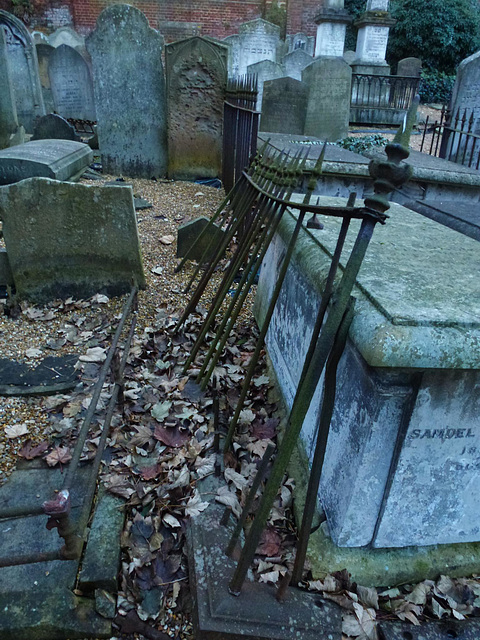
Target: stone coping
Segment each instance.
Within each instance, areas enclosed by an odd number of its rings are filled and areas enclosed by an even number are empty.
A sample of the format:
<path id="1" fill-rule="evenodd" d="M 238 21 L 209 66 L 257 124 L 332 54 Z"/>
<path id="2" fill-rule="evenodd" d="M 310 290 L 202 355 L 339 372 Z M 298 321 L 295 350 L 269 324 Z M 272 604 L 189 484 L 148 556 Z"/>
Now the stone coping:
<path id="1" fill-rule="evenodd" d="M 350 337 L 368 364 L 377 367 L 436 369 L 480 369 L 480 287 L 478 276 L 480 269 L 479 243 L 393 202 L 386 225 L 377 225 L 358 278 L 354 294 L 357 298 L 355 315 L 350 331 Z M 340 218 L 328 218 L 322 215 L 323 230 L 302 229 L 292 258 L 315 289 L 321 292 L 327 273 L 341 222 Z M 288 241 L 295 223 L 295 214 L 289 210 L 281 222 L 278 232 L 284 241 Z M 329 206 L 345 204 L 347 199 L 321 196 L 318 204 Z M 358 229 L 359 221 L 353 221 L 345 246 L 347 258 L 354 239 L 352 231 Z M 303 201 L 304 194 L 294 194 L 292 201 Z"/>

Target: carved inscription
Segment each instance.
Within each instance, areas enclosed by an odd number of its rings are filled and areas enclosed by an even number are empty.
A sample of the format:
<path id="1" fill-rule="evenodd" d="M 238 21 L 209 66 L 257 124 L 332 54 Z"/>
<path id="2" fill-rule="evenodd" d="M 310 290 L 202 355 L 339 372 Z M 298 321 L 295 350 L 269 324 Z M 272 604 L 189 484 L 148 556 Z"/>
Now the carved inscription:
<path id="1" fill-rule="evenodd" d="M 452 439 L 465 438 L 472 438 L 476 437 L 471 428 L 449 428 L 445 429 L 413 429 L 410 438 L 411 440 L 420 439 L 434 439 L 444 441 Z"/>

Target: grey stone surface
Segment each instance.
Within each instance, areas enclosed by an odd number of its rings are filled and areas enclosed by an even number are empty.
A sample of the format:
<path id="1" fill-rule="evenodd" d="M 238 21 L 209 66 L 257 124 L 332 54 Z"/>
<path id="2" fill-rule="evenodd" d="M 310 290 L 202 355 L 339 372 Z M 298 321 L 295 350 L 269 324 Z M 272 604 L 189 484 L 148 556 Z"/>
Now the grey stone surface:
<path id="1" fill-rule="evenodd" d="M 45 42 L 42 42 L 35 45 L 39 68 L 39 74 L 44 104 L 46 113 L 50 113 L 55 110 L 49 76 L 48 73 L 48 69 L 50 56 L 54 48 L 49 44 Z"/>
<path id="2" fill-rule="evenodd" d="M 247 73 L 257 75 L 258 87 L 257 103 L 256 107 L 258 111 L 262 111 L 263 95 L 263 86 L 265 81 L 280 78 L 285 76 L 285 71 L 282 65 L 269 60 L 265 60 L 248 66 L 247 69 Z"/>
<path id="3" fill-rule="evenodd" d="M 480 621 L 471 618 L 463 621 L 459 621 L 452 619 L 446 619 L 439 621 L 430 621 L 415 627 L 408 623 L 404 622 L 400 622 L 386 621 L 379 624 L 384 640 L 405 640 L 406 637 L 412 640 L 448 640 L 455 637 L 459 640 L 477 640 L 480 636 Z"/>
<path id="4" fill-rule="evenodd" d="M 67 45 L 76 49 L 83 48 L 85 44 L 85 38 L 79 34 L 73 29 L 70 27 L 60 27 L 48 36 L 48 41 L 50 45 L 56 48 L 62 45 Z"/>
<path id="5" fill-rule="evenodd" d="M 305 52 L 313 58 L 314 51 L 315 45 L 315 38 L 300 32 L 293 35 L 287 35 L 285 40 L 288 48 L 288 54 L 298 50 Z"/>
<path id="6" fill-rule="evenodd" d="M 275 80 L 266 81 L 264 85 L 262 114 L 259 128 L 263 131 L 296 134 L 302 135 L 305 127 L 305 121 L 308 97 L 308 87 L 300 81 L 289 77 L 285 77 Z"/>
<path id="7" fill-rule="evenodd" d="M 74 127 L 62 117 L 56 114 L 51 113 L 41 117 L 36 121 L 33 135 L 31 140 L 57 139 L 66 140 L 70 140 L 80 142 L 80 138 L 76 133 Z"/>
<path id="8" fill-rule="evenodd" d="M 162 36 L 149 27 L 147 19 L 141 11 L 129 5 L 120 4 L 107 7 L 99 16 L 95 31 L 89 35 L 86 41 L 87 50 L 92 57 L 95 101 L 98 124 L 98 136 L 103 166 L 106 172 L 148 178 L 164 176 L 167 168 L 165 86 L 161 57 L 163 40 Z"/>
<path id="9" fill-rule="evenodd" d="M 478 52 L 463 60 L 458 67 L 453 91 L 450 103 L 451 112 L 454 119 L 458 114 L 460 120 L 466 114 L 467 122 L 473 113 L 474 124 L 472 132 L 478 134 L 480 130 L 480 50 Z M 472 157 L 471 148 L 464 149 L 465 140 L 458 136 L 451 136 L 446 149 L 447 158 L 458 153 L 458 158 L 463 158 L 463 162 L 467 164 L 471 161 L 475 166 L 480 151 L 477 146 Z"/>
<path id="10" fill-rule="evenodd" d="M 78 381 L 78 373 L 74 368 L 79 359 L 75 354 L 65 356 L 47 356 L 33 368 L 24 363 L 10 360 L 6 358 L 0 358 L 0 395 L 5 396 L 47 395 L 48 394 L 61 393 L 74 388 Z"/>
<path id="11" fill-rule="evenodd" d="M 71 296 L 84 298 L 99 292 L 115 296 L 129 291 L 133 280 L 141 287 L 145 285 L 131 188 L 90 186 L 39 178 L 27 180 L 0 189 L 0 209 L 6 245 L 18 296 L 35 301 L 43 301 Z"/>
<path id="12" fill-rule="evenodd" d="M 399 76 L 420 77 L 422 69 L 422 63 L 421 59 L 414 57 L 410 57 L 402 59 L 398 62 L 397 69 L 397 75 Z"/>
<path id="13" fill-rule="evenodd" d="M 93 154 L 89 146 L 79 142 L 64 140 L 35 140 L 0 152 L 0 185 L 10 184 L 30 177 L 46 177 L 58 180 L 67 180 L 77 175 L 93 161 Z"/>
<path id="14" fill-rule="evenodd" d="M 336 403 L 321 482 L 320 499 L 326 512 L 331 536 L 337 545 L 387 547 L 467 542 L 480 540 L 480 510 L 473 499 L 480 488 L 478 465 L 480 393 L 480 295 L 477 277 L 480 255 L 477 242 L 394 204 L 387 225 L 376 230 L 357 280 L 355 316 L 350 331 L 350 341 L 339 365 Z M 305 231 L 299 238 L 281 297 L 267 336 L 267 345 L 287 406 L 292 402 L 329 261 L 340 224 L 339 219 L 323 218 L 323 231 Z M 293 220 L 286 216 L 262 266 L 255 314 L 261 323 L 286 243 L 293 228 Z M 321 399 L 321 381 L 301 432 L 307 453 L 311 457 Z M 353 243 L 352 236 L 346 244 L 347 255 Z M 325 197 L 320 204 L 339 202 Z M 392 468 L 394 481 L 388 480 Z"/>
<path id="15" fill-rule="evenodd" d="M 283 58 L 282 65 L 285 71 L 285 75 L 301 81 L 302 72 L 304 68 L 313 62 L 313 57 L 301 49 L 297 49 L 289 53 Z"/>
<path id="16" fill-rule="evenodd" d="M 352 72 L 351 68 L 343 58 L 317 58 L 312 64 L 305 68 L 302 74 L 302 81 L 309 85 L 309 96 L 304 135 L 315 136 L 326 141 L 334 141 L 346 137 L 348 132 L 350 109 L 351 81 Z"/>
<path id="17" fill-rule="evenodd" d="M 14 88 L 17 113 L 19 124 L 23 126 L 27 132 L 32 133 L 35 118 L 45 114 L 43 99 L 41 88 L 36 50 L 31 37 L 25 25 L 13 15 L 0 9 L 0 25 L 5 31 L 8 58 L 12 84 Z"/>
<path id="18" fill-rule="evenodd" d="M 62 44 L 52 51 L 49 58 L 48 70 L 55 111 L 65 118 L 81 119 L 95 121 L 96 117 L 91 73 L 86 61 L 80 53 L 68 45 Z"/>
<path id="19" fill-rule="evenodd" d="M 179 226 L 177 234 L 177 257 L 184 257 L 190 250 L 189 259 L 199 261 L 201 260 L 206 261 L 212 258 L 223 238 L 225 234 L 216 224 L 212 227 L 200 237 L 200 236 L 209 223 L 209 218 L 202 216 Z"/>
<path id="20" fill-rule="evenodd" d="M 217 177 L 221 174 L 223 134 L 223 103 L 227 78 L 227 60 L 228 50 L 225 45 L 201 37 L 194 37 L 166 45 L 166 66 L 169 122 L 168 120 L 169 178 L 194 179 L 200 177 Z"/>
<path id="21" fill-rule="evenodd" d="M 407 202 L 405 206 L 426 216 L 469 237 L 480 241 L 480 207 L 479 203 L 473 203 L 459 202 L 455 200 L 449 201 L 438 200 L 440 201 L 415 201 Z"/>
<path id="22" fill-rule="evenodd" d="M 3 88 L 0 92 L 0 149 L 10 146 L 12 142 L 12 137 L 14 137 L 19 128 L 18 123 L 15 99 L 9 62 L 7 53 L 6 38 L 4 29 L 0 26 L 0 86 Z"/>
<path id="23" fill-rule="evenodd" d="M 228 71 L 230 75 L 242 75 L 247 73 L 248 66 L 264 60 L 269 60 L 275 62 L 279 62 L 282 52 L 283 44 L 280 38 L 280 28 L 276 25 L 259 18 L 240 25 L 238 30 L 238 34 L 225 38 L 223 42 L 229 45 Z"/>
<path id="24" fill-rule="evenodd" d="M 14 285 L 13 276 L 12 274 L 6 249 L 2 248 L 0 250 L 0 286 L 10 286 Z"/>

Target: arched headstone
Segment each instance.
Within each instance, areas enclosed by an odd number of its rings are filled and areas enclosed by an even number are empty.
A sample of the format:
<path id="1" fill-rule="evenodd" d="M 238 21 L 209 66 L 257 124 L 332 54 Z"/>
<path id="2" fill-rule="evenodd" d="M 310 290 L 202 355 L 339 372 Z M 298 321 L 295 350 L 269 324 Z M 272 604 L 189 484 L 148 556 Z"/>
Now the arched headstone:
<path id="1" fill-rule="evenodd" d="M 36 45 L 36 49 L 39 68 L 39 72 L 43 98 L 46 112 L 49 113 L 54 111 L 54 105 L 48 71 L 50 56 L 54 48 L 49 44 L 43 42 Z"/>
<path id="2" fill-rule="evenodd" d="M 93 92 L 93 85 L 90 70 L 86 62 L 80 53 L 68 45 L 62 44 L 51 52 L 49 60 L 48 71 L 55 110 L 61 117 L 89 120 L 96 120 L 95 106 Z"/>

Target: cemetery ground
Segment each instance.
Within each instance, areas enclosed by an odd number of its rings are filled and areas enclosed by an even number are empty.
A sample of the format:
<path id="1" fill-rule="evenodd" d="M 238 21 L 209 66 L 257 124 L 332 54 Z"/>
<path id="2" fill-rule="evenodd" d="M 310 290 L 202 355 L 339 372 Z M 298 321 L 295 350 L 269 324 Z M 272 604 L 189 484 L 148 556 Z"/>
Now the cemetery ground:
<path id="1" fill-rule="evenodd" d="M 110 492 L 125 499 L 125 525 L 121 540 L 122 554 L 113 637 L 163 640 L 170 637 L 193 638 L 185 540 L 187 520 L 209 507 L 196 490 L 196 482 L 214 472 L 212 390 L 202 394 L 195 384 L 196 364 L 185 374 L 181 370 L 194 340 L 205 308 L 223 272 L 216 272 L 205 298 L 179 335 L 171 332 L 189 297 L 182 292 L 193 271 L 193 264 L 175 275 L 177 226 L 199 215 L 211 216 L 223 197 L 223 191 L 193 183 L 131 179 L 134 193 L 154 205 L 136 213 L 148 288 L 139 292 L 136 332 L 125 374 L 125 401 L 114 416 L 101 480 Z M 115 329 L 124 300 L 97 295 L 88 300 L 55 301 L 43 307 L 7 302 L 0 318 L 1 357 L 27 361 L 32 367 L 47 355 L 77 354 L 80 380 L 73 393 L 40 397 L 0 397 L 0 483 L 6 480 L 19 460 L 44 459 L 44 464 L 63 469 L 68 465 L 73 445 L 90 400 L 93 385 Z M 306 572 L 304 587 L 317 591 L 344 608 L 344 637 L 376 639 L 375 620 L 401 619 L 416 624 L 445 617 L 462 618 L 480 613 L 480 578 L 450 579 L 447 575 L 415 585 L 380 585 L 378 590 L 351 583 L 347 570 L 315 579 Z M 262 358 L 244 411 L 233 454 L 226 456 L 224 470 L 225 484 L 211 499 L 228 506 L 237 517 L 249 486 L 269 442 L 276 442 L 281 413 L 266 363 Z M 291 514 L 293 481 L 286 477 L 257 553 L 254 570 L 258 581 L 276 583 L 293 565 L 296 534 Z M 212 378 L 220 403 L 221 424 L 225 426 L 238 397 L 244 372 L 255 345 L 255 329 L 250 300 Z M 83 458 L 92 458 L 112 384 L 105 385 Z M 115 180 L 115 176 L 104 176 L 103 181 Z"/>

